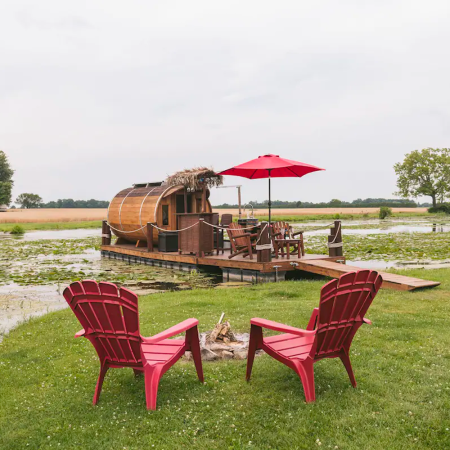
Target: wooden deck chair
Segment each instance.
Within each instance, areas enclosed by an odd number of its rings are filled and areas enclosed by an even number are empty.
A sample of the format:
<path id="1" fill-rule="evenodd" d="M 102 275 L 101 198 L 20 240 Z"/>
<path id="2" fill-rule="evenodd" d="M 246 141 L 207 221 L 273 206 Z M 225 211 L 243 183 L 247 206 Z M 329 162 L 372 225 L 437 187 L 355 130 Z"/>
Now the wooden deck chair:
<path id="1" fill-rule="evenodd" d="M 339 279 L 331 281 L 322 287 L 319 308 L 315 308 L 305 330 L 289 326 L 268 320 L 256 318 L 251 319 L 251 328 L 248 357 L 246 379 L 250 379 L 256 349 L 262 349 L 268 354 L 292 369 L 298 374 L 302 381 L 306 402 L 315 402 L 314 363 L 324 358 L 340 358 L 346 369 L 352 385 L 356 388 L 356 383 L 349 356 L 350 347 L 355 334 L 362 324 L 372 324 L 369 320 L 364 317 L 382 283 L 382 278 L 377 272 L 368 270 L 361 270 L 342 275 Z M 263 328 L 285 333 L 268 337 L 263 337 Z"/>
<path id="2" fill-rule="evenodd" d="M 227 233 L 229 237 L 231 246 L 231 253 L 228 258 L 230 259 L 240 254 L 244 257 L 249 256 L 249 259 L 253 259 L 253 249 L 257 243 L 251 240 L 258 236 L 257 233 L 253 234 L 249 233 L 244 230 L 242 226 L 234 222 L 233 222 L 228 225 Z"/>
<path id="3" fill-rule="evenodd" d="M 292 227 L 287 222 L 281 221 L 272 223 L 272 241 L 276 258 L 278 258 L 279 252 L 283 258 L 286 254 L 289 259 L 289 255 L 297 253 L 298 257 L 300 258 L 305 255 L 303 235 L 303 231 L 294 232 Z"/>
<path id="4" fill-rule="evenodd" d="M 158 334 L 148 338 L 142 337 L 139 330 L 138 301 L 137 295 L 124 288 L 118 288 L 115 284 L 89 280 L 74 282 L 64 290 L 63 295 L 72 310 L 83 327 L 74 337 L 86 337 L 93 345 L 100 359 L 100 371 L 92 404 L 97 404 L 106 372 L 110 368 L 131 367 L 137 375 L 143 371 L 145 378 L 146 403 L 148 408 L 155 411 L 159 381 L 163 374 L 189 349 L 192 353 L 199 380 L 203 382 L 203 375 L 197 326 L 199 320 L 192 318 L 184 321 Z M 185 339 L 169 339 L 169 338 L 186 331 Z"/>

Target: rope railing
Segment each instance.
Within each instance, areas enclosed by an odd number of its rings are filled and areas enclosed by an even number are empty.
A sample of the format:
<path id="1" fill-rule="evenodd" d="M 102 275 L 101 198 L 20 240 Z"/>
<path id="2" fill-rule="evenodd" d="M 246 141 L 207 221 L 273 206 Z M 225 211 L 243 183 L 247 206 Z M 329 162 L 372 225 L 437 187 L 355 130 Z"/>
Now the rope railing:
<path id="1" fill-rule="evenodd" d="M 172 230 L 163 229 L 152 223 L 149 224 L 154 228 L 163 232 L 175 233 L 185 231 L 196 226 L 201 222 L 214 228 L 228 230 L 228 227 L 224 226 L 215 225 L 207 222 L 203 219 L 201 219 L 194 224 L 193 224 L 188 227 L 182 229 Z M 142 230 L 147 227 L 147 224 L 142 226 L 135 230 L 131 230 L 127 231 L 118 229 L 114 227 L 107 221 L 107 225 L 112 229 L 120 233 L 129 234 L 138 232 Z M 255 228 L 255 226 L 251 226 L 247 227 L 242 227 L 241 230 L 246 230 Z"/>

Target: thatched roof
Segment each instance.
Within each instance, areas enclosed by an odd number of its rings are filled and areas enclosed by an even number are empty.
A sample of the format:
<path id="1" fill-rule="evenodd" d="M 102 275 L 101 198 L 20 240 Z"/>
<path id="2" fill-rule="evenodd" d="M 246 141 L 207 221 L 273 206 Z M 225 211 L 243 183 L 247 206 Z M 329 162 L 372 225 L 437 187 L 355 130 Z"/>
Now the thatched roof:
<path id="1" fill-rule="evenodd" d="M 167 178 L 167 184 L 171 186 L 181 185 L 190 190 L 201 190 L 205 184 L 208 188 L 219 186 L 223 184 L 223 177 L 217 174 L 210 168 L 202 167 L 198 167 L 177 172 Z"/>

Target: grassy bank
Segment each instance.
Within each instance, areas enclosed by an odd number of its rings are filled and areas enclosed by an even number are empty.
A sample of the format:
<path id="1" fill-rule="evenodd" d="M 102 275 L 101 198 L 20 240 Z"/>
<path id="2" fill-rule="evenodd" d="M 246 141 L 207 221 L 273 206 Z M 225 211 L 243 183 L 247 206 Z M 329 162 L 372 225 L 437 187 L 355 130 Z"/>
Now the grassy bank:
<path id="1" fill-rule="evenodd" d="M 86 339 L 72 339 L 79 326 L 71 311 L 64 310 L 24 324 L 11 333 L 0 346 L 0 449 L 38 448 L 129 449 L 153 448 L 164 449 L 199 448 L 206 449 L 240 448 L 281 449 L 337 448 L 342 449 L 447 449 L 450 445 L 450 355 L 450 270 L 426 271 L 426 278 L 442 281 L 440 288 L 412 293 L 381 290 L 368 315 L 375 325 L 362 327 L 355 338 L 352 357 L 358 388 L 353 390 L 341 362 L 334 360 L 320 361 L 315 368 L 317 400 L 315 404 L 305 404 L 301 384 L 294 372 L 265 355 L 255 361 L 253 380 L 249 384 L 244 381 L 245 361 L 204 363 L 206 385 L 198 384 L 192 363 L 179 362 L 165 374 L 160 384 L 157 412 L 146 412 L 143 378 L 135 379 L 131 370 L 112 370 L 108 373 L 99 405 L 93 408 L 91 402 L 99 367 L 95 351 Z M 260 316 L 302 327 L 306 326 L 312 308 L 316 306 L 324 279 L 266 285 L 240 289 L 200 290 L 152 295 L 140 298 L 141 329 L 142 335 L 151 335 L 188 317 L 198 317 L 201 331 L 210 329 L 224 310 L 236 331 L 248 331 L 250 317 Z M 424 272 L 415 270 L 403 273 L 425 278 Z"/>
<path id="2" fill-rule="evenodd" d="M 277 215 L 275 209 L 271 219 L 273 222 L 278 221 L 283 221 L 299 223 L 319 220 L 332 222 L 334 220 L 356 220 L 379 219 L 379 213 L 365 213 L 357 214 L 359 213 L 323 214 L 297 215 L 296 214 L 282 215 Z M 440 217 L 448 217 L 448 215 L 430 214 L 426 212 L 397 212 L 390 215 L 390 219 L 399 219 L 422 218 L 430 219 Z M 260 221 L 268 221 L 268 215 L 258 215 L 256 212 L 254 217 L 258 217 Z"/>
<path id="3" fill-rule="evenodd" d="M 76 229 L 97 228 L 101 228 L 102 224 L 102 221 L 80 221 L 78 222 L 74 221 L 72 222 L 60 222 L 38 223 L 20 223 L 20 225 L 25 231 L 46 230 L 67 230 Z M 16 223 L 0 223 L 0 232 L 10 232 L 13 228 L 13 227 L 19 225 Z"/>
<path id="4" fill-rule="evenodd" d="M 350 214 L 322 214 L 298 215 L 294 214 L 284 215 L 277 215 L 276 210 L 272 216 L 272 221 L 284 221 L 296 223 L 315 221 L 332 221 L 338 219 L 347 220 L 378 219 L 378 213 Z M 75 221 L 47 222 L 19 223 L 26 231 L 37 230 L 62 230 L 86 228 L 100 228 L 102 223 L 99 219 L 95 221 Z M 440 219 L 448 219 L 449 215 L 422 213 L 424 212 L 399 212 L 393 214 L 389 219 L 397 219 L 426 218 L 432 220 L 433 218 Z M 10 232 L 17 223 L 0 223 L 0 232 Z M 258 217 L 260 221 L 268 221 L 268 216 L 255 213 L 255 217 Z M 235 216 L 233 220 L 237 221 L 239 217 Z"/>

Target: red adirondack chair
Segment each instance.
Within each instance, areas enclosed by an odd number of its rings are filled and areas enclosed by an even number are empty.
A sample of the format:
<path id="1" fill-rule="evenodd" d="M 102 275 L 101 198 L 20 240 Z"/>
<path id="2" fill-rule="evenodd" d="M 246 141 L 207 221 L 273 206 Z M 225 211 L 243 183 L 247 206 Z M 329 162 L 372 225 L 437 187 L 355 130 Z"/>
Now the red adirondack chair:
<path id="1" fill-rule="evenodd" d="M 314 309 L 306 330 L 293 327 L 268 320 L 256 318 L 251 319 L 251 326 L 246 379 L 250 379 L 256 349 L 262 349 L 271 356 L 291 368 L 300 376 L 304 390 L 306 402 L 315 402 L 314 368 L 314 363 L 324 358 L 332 358 L 339 357 L 345 366 L 352 385 L 356 388 L 356 382 L 349 357 L 349 351 L 354 335 L 363 323 L 372 324 L 364 316 L 378 291 L 382 283 L 382 278 L 377 272 L 368 270 L 362 270 L 342 275 L 339 279 L 331 281 L 322 287 L 319 308 Z M 283 332 L 284 334 L 263 338 L 262 328 Z"/>
<path id="2" fill-rule="evenodd" d="M 88 280 L 80 282 L 75 282 L 65 289 L 63 295 L 69 305 L 84 328 L 76 334 L 75 338 L 83 336 L 91 342 L 98 354 L 101 366 L 93 400 L 93 405 L 97 404 L 106 372 L 110 368 L 117 368 L 128 367 L 133 368 L 136 376 L 144 371 L 147 408 L 155 411 L 159 381 L 163 374 L 189 349 L 192 353 L 199 380 L 204 382 L 197 326 L 199 320 L 192 318 L 188 319 L 158 334 L 148 338 L 142 337 L 139 330 L 138 303 L 138 296 L 125 288 L 118 288 L 115 284 Z M 186 331 L 185 339 L 169 339 L 169 338 Z"/>

